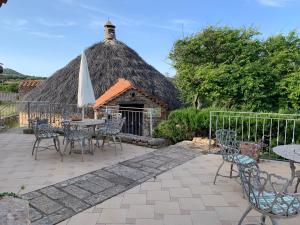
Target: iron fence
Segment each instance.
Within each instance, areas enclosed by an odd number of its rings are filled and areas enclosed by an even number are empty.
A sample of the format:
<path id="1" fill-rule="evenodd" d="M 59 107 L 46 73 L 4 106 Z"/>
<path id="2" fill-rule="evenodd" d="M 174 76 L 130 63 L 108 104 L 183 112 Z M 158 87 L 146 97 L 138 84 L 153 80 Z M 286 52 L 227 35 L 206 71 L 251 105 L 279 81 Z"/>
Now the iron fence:
<path id="1" fill-rule="evenodd" d="M 236 140 L 254 142 L 260 142 L 264 144 L 262 155 L 263 158 L 276 159 L 282 159 L 272 152 L 272 148 L 279 145 L 294 144 L 300 144 L 300 114 L 288 114 L 266 113 L 240 112 L 226 111 L 212 111 L 210 114 L 209 141 L 209 149 L 211 146 L 212 140 L 217 129 L 228 129 L 236 131 Z"/>
<path id="2" fill-rule="evenodd" d="M 161 113 L 159 109 L 153 108 L 142 108 L 132 107 L 124 106 L 126 107 L 118 106 L 104 106 L 99 110 L 97 112 L 97 118 L 105 117 L 109 117 L 118 116 L 125 117 L 125 123 L 122 130 L 123 133 L 132 134 L 140 136 L 152 136 L 154 127 L 158 124 Z"/>
<path id="3" fill-rule="evenodd" d="M 120 116 L 126 118 L 122 133 L 132 134 L 140 136 L 152 136 L 154 127 L 159 121 L 160 113 L 159 109 L 149 108 L 121 107 L 120 106 L 104 106 L 95 111 L 91 108 L 85 108 L 85 115 L 90 118 L 108 119 L 114 116 Z M 78 108 L 76 104 L 62 104 L 38 101 L 17 101 L 16 104 L 16 110 L 19 114 L 19 118 L 20 126 L 28 126 L 29 119 L 47 119 L 53 125 L 57 127 L 61 126 L 61 120 L 70 118 L 75 115 L 76 115 L 81 117 L 82 109 Z"/>

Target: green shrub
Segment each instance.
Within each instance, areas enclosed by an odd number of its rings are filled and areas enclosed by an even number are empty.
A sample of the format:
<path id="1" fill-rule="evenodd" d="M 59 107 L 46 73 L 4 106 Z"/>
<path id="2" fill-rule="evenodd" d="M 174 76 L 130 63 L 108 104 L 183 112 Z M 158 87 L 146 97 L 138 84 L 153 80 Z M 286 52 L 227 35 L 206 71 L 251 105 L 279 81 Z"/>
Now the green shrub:
<path id="1" fill-rule="evenodd" d="M 169 115 L 167 120 L 162 122 L 156 127 L 155 132 L 155 137 L 161 137 L 169 139 L 173 143 L 179 142 L 183 140 L 190 140 L 196 136 L 203 136 L 208 137 L 209 127 L 210 111 L 214 111 L 216 109 L 210 108 L 199 109 L 191 108 L 183 108 L 185 109 L 180 109 L 172 111 Z"/>

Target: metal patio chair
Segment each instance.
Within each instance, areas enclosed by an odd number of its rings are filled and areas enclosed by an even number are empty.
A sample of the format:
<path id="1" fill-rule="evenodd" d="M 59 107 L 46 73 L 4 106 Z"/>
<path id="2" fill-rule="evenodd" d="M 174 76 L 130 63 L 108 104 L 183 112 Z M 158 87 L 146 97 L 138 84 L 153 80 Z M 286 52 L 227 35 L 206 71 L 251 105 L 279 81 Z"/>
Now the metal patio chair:
<path id="1" fill-rule="evenodd" d="M 122 151 L 123 151 L 121 138 L 119 135 L 122 129 L 125 122 L 125 117 L 123 118 L 114 118 L 110 120 L 107 121 L 104 126 L 100 127 L 97 132 L 97 143 L 99 147 L 99 138 L 102 137 L 103 139 L 103 141 L 101 147 L 102 149 L 104 145 L 106 139 L 112 138 L 113 141 L 115 145 L 115 154 L 117 154 L 117 143 L 119 143 Z M 118 142 L 117 140 L 118 138 Z"/>
<path id="2" fill-rule="evenodd" d="M 72 128 L 70 122 L 71 121 L 64 121 L 61 123 L 63 128 L 64 134 L 65 146 L 63 154 L 64 153 L 65 153 L 69 144 L 70 144 L 70 150 L 69 154 L 71 154 L 74 147 L 75 142 L 78 142 L 80 145 L 81 151 L 81 155 L 82 161 L 84 161 L 83 157 L 84 151 L 85 140 L 88 140 L 88 144 L 89 150 L 93 155 L 93 150 L 92 137 L 90 133 L 85 130 L 73 129 Z"/>
<path id="3" fill-rule="evenodd" d="M 266 172 L 259 170 L 254 164 L 250 165 L 246 165 L 236 162 L 239 168 L 242 185 L 244 192 L 246 195 L 249 202 L 249 206 L 244 213 L 239 221 L 238 225 L 242 225 L 243 221 L 248 214 L 253 209 L 261 214 L 260 223 L 262 225 L 266 225 L 266 217 L 269 217 L 273 225 L 278 225 L 280 219 L 287 219 L 299 215 L 300 211 L 300 195 L 298 192 L 297 194 L 287 193 L 287 189 L 291 182 L 287 179 L 274 174 L 270 174 Z"/>
<path id="4" fill-rule="evenodd" d="M 240 154 L 239 146 L 239 142 L 237 141 L 236 140 L 236 134 L 234 131 L 225 129 L 218 129 L 216 132 L 216 139 L 221 151 L 220 153 L 222 156 L 223 161 L 222 162 L 218 168 L 214 179 L 214 183 L 215 185 L 218 176 L 230 178 L 236 178 L 239 176 L 238 174 L 234 176 L 232 175 L 234 170 L 233 166 L 236 162 L 235 163 L 235 159 L 239 159 L 243 164 L 256 164 L 255 160 L 248 156 Z M 230 172 L 229 176 L 227 175 L 220 174 L 221 169 L 225 163 L 226 162 L 230 163 Z M 237 172 L 239 171 L 234 171 Z"/>
<path id="5" fill-rule="evenodd" d="M 32 155 L 35 154 L 35 160 L 37 160 L 37 157 L 38 151 L 50 149 L 50 147 L 54 147 L 56 151 L 60 153 L 61 157 L 61 161 L 63 161 L 63 155 L 60 149 L 59 134 L 55 132 L 55 129 L 49 124 L 47 119 L 43 120 L 40 120 L 32 121 L 33 124 L 32 124 L 34 132 L 36 139 L 34 143 L 32 151 Z M 47 139 L 52 139 L 53 141 L 53 145 L 45 146 L 40 146 L 41 141 Z"/>
<path id="6" fill-rule="evenodd" d="M 294 192 L 297 193 L 298 187 L 300 183 L 300 170 L 296 170 L 295 164 L 291 162 L 290 161 L 291 172 L 291 176 L 290 183 L 292 184 L 294 179 L 298 179 L 297 180 Z"/>

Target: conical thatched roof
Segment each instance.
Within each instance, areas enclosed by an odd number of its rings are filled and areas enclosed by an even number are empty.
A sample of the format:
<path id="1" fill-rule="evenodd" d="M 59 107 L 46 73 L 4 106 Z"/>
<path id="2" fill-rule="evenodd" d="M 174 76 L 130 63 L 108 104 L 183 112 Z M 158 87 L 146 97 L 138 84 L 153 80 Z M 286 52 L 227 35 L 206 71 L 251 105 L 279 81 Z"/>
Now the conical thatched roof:
<path id="1" fill-rule="evenodd" d="M 118 81 L 119 78 L 124 78 L 132 83 L 135 87 L 140 88 L 167 104 L 169 108 L 177 108 L 180 104 L 178 100 L 178 91 L 170 81 L 153 67 L 145 62 L 136 52 L 120 41 L 114 40 L 97 43 L 90 47 L 85 51 L 89 67 L 90 74 L 96 99 L 97 98 L 102 95 L 105 91 Z M 80 55 L 63 68 L 56 72 L 44 82 L 42 84 L 35 88 L 24 97 L 24 101 L 48 101 L 57 103 L 76 104 L 77 100 L 78 77 L 80 64 Z"/>

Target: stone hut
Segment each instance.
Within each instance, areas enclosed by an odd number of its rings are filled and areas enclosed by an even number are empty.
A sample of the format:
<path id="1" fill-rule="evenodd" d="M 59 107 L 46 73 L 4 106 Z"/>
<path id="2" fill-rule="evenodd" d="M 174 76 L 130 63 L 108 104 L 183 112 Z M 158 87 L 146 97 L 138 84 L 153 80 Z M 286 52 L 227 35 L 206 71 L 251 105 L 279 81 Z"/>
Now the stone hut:
<path id="1" fill-rule="evenodd" d="M 140 108 L 144 109 L 149 108 L 153 108 L 162 113 L 160 119 L 166 118 L 167 112 L 173 109 L 180 107 L 181 104 L 178 97 L 179 93 L 171 81 L 169 80 L 152 66 L 148 64 L 132 49 L 122 42 L 116 39 L 116 28 L 109 20 L 104 26 L 104 40 L 91 46 L 85 50 L 91 79 L 95 95 L 97 102 L 95 106 L 95 111 L 101 111 L 105 105 L 115 105 L 122 108 L 127 107 Z M 56 72 L 46 80 L 37 88 L 35 88 L 26 95 L 24 101 L 44 101 L 56 103 L 71 104 L 77 104 L 78 77 L 80 65 L 80 56 L 78 56 L 63 68 Z M 103 98 L 106 101 L 102 102 Z"/>

